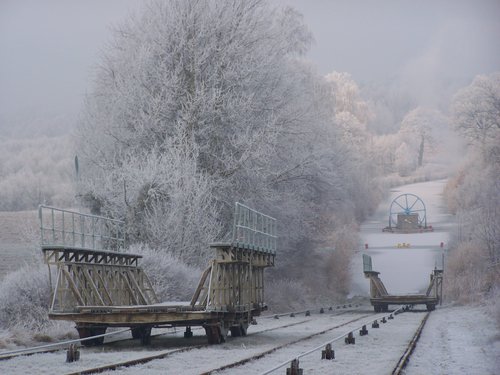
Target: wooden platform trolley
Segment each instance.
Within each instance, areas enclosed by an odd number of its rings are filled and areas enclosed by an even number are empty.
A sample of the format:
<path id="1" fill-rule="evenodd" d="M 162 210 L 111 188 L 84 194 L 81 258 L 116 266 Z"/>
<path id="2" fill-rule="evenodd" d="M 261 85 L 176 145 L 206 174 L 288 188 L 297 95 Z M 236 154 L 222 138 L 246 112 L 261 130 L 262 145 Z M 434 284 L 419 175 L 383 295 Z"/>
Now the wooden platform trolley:
<path id="1" fill-rule="evenodd" d="M 432 311 L 441 300 L 442 294 L 442 286 L 443 270 L 438 269 L 434 269 L 430 277 L 430 282 L 425 294 L 392 295 L 388 293 L 382 281 L 379 277 L 379 272 L 373 271 L 372 266 L 372 261 L 370 256 L 363 254 L 363 269 L 365 277 L 370 279 L 370 301 L 376 312 L 388 311 L 389 305 L 408 305 L 412 306 L 421 304 L 426 305 L 427 310 Z"/>
<path id="2" fill-rule="evenodd" d="M 74 321 L 81 339 L 105 333 L 107 327 L 131 327 L 132 336 L 148 344 L 152 327 L 186 327 L 185 337 L 192 337 L 191 326 L 203 326 L 210 344 L 222 343 L 230 330 L 232 336 L 245 336 L 250 323 L 267 307 L 264 298 L 264 268 L 274 266 L 277 239 L 276 230 L 276 219 L 236 202 L 232 238 L 227 242 L 210 244 L 215 256 L 202 274 L 198 285 L 190 302 L 182 303 L 160 302 L 146 274 L 139 266 L 140 255 L 124 252 L 125 244 L 124 222 L 113 219 L 45 206 L 39 206 L 42 251 L 48 267 L 53 295 L 49 313 L 50 319 Z M 102 337 L 82 341 L 86 345 L 96 345 L 104 342 Z"/>

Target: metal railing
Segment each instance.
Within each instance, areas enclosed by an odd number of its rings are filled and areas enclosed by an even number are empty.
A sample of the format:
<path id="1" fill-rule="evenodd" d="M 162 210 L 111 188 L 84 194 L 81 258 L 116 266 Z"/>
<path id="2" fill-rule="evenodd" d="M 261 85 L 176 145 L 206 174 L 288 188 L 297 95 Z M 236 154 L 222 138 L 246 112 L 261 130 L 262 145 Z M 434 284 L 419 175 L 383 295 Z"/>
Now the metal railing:
<path id="1" fill-rule="evenodd" d="M 232 238 L 232 242 L 234 245 L 247 247 L 252 249 L 275 253 L 277 245 L 277 226 L 276 219 L 252 209 L 236 201 L 235 208 Z"/>
<path id="2" fill-rule="evenodd" d="M 362 254 L 363 264 L 363 271 L 366 272 L 371 272 L 373 271 L 372 266 L 372 261 L 371 256 L 370 256 L 366 254 Z"/>
<path id="3" fill-rule="evenodd" d="M 41 238 L 41 246 L 58 246 L 98 250 L 109 250 L 118 251 L 124 247 L 125 243 L 125 227 L 123 221 L 117 220 L 95 215 L 81 213 L 43 205 L 39 205 L 39 215 Z"/>

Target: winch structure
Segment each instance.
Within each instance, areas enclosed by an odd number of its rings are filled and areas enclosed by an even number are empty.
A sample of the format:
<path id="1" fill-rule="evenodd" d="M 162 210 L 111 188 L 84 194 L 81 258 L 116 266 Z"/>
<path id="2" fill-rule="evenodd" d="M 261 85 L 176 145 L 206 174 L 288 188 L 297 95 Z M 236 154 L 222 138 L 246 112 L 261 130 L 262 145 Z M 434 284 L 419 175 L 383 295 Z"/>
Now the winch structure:
<path id="1" fill-rule="evenodd" d="M 427 231 L 432 231 L 432 226 L 427 226 L 427 217 L 426 206 L 421 198 L 414 194 L 405 193 L 407 194 L 402 194 L 393 199 L 390 206 L 389 215 L 388 226 L 382 230 L 386 232 L 407 233 L 415 233 Z"/>

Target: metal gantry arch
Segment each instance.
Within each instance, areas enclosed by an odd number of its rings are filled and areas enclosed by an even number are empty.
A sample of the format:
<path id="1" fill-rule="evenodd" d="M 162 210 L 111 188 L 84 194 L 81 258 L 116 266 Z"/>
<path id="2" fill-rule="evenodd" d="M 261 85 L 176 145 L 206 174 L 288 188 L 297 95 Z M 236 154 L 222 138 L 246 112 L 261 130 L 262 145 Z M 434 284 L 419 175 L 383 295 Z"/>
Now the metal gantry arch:
<path id="1" fill-rule="evenodd" d="M 398 215 L 418 215 L 418 226 L 426 228 L 427 226 L 426 209 L 425 204 L 421 198 L 414 194 L 406 193 L 398 196 L 393 200 L 390 206 L 389 219 L 389 228 L 397 227 L 398 223 Z"/>

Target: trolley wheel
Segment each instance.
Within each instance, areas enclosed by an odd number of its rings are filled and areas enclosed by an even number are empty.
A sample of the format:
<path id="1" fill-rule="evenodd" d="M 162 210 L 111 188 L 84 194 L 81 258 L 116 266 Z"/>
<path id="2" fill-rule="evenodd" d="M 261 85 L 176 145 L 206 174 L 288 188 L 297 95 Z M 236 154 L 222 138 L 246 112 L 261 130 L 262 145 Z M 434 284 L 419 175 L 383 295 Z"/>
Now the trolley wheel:
<path id="1" fill-rule="evenodd" d="M 207 325 L 204 327 L 205 329 L 209 344 L 220 344 L 225 342 L 228 333 L 228 329 L 224 327 L 224 326 L 223 322 L 219 324 L 213 324 Z"/>
<path id="2" fill-rule="evenodd" d="M 219 326 L 211 325 L 209 326 L 205 326 L 205 329 L 209 344 L 220 344 L 224 341 L 222 341 L 222 337 Z"/>
<path id="3" fill-rule="evenodd" d="M 247 332 L 248 324 L 244 323 L 239 324 L 230 328 L 232 338 L 233 337 L 235 337 L 246 336 Z"/>
<path id="4" fill-rule="evenodd" d="M 242 323 L 240 326 L 241 334 L 242 336 L 246 336 L 247 335 L 248 323 Z"/>
<path id="5" fill-rule="evenodd" d="M 152 327 L 150 326 L 139 326 L 131 328 L 131 331 L 133 339 L 140 339 L 142 345 L 149 345 L 151 341 L 151 333 Z"/>
<path id="6" fill-rule="evenodd" d="M 435 305 L 433 304 L 428 304 L 426 305 L 427 311 L 431 311 L 435 310 Z"/>
<path id="7" fill-rule="evenodd" d="M 105 326 L 97 326 L 77 325 L 76 328 L 81 339 L 98 335 L 105 334 L 107 327 Z M 104 342 L 104 337 L 95 338 L 81 341 L 82 345 L 87 347 L 94 346 L 102 345 Z"/>

